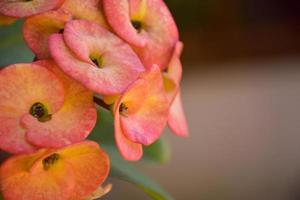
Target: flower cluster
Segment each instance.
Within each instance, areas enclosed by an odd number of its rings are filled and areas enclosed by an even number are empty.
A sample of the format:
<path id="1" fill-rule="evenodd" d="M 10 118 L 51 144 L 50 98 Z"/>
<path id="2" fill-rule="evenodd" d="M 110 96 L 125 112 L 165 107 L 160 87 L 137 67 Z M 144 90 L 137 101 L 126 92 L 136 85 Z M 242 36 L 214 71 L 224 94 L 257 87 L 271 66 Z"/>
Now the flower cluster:
<path id="1" fill-rule="evenodd" d="M 149 146 L 159 139 L 166 123 L 177 136 L 188 136 L 188 129 L 181 102 L 180 89 L 182 66 L 180 60 L 183 45 L 179 38 L 178 30 L 170 12 L 162 0 L 13 0 L 0 0 L 0 24 L 7 24 L 19 18 L 24 19 L 23 34 L 26 43 L 36 56 L 34 62 L 10 65 L 0 71 L 0 149 L 15 155 L 1 165 L 0 176 L 1 191 L 6 200 L 28 199 L 35 200 L 42 199 L 73 200 L 94 199 L 92 195 L 107 177 L 109 170 L 109 158 L 95 142 L 85 140 L 94 128 L 97 118 L 96 106 L 95 102 L 110 109 L 114 116 L 115 140 L 120 153 L 128 161 L 138 161 L 143 155 L 143 146 Z"/>

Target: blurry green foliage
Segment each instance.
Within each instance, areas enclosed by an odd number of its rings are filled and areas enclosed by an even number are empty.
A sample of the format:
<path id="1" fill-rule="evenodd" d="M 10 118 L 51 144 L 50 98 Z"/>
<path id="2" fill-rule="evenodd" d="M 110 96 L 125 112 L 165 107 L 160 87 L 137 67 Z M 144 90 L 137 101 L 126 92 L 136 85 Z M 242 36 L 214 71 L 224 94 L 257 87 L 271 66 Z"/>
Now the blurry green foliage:
<path id="1" fill-rule="evenodd" d="M 168 141 L 162 137 L 162 138 L 155 142 L 155 143 L 148 147 L 144 147 L 144 155 L 142 160 L 141 161 L 146 164 L 165 163 L 169 161 L 171 152 L 170 151 L 170 147 Z"/>
<path id="2" fill-rule="evenodd" d="M 110 155 L 111 163 L 111 167 L 110 176 L 134 184 L 145 192 L 154 199 L 159 200 L 172 200 L 173 198 L 156 183 L 146 176 L 137 170 L 132 163 L 128 162 L 121 158 L 115 147 L 111 146 L 109 147 L 104 147 L 109 154 Z M 148 158 L 143 158 L 146 159 Z"/>
<path id="3" fill-rule="evenodd" d="M 34 56 L 33 54 L 28 48 L 24 42 L 22 34 L 22 26 L 23 22 L 19 20 L 18 22 L 12 25 L 8 26 L 0 26 L 0 67 L 3 67 L 10 64 L 26 62 L 30 62 L 33 60 Z"/>

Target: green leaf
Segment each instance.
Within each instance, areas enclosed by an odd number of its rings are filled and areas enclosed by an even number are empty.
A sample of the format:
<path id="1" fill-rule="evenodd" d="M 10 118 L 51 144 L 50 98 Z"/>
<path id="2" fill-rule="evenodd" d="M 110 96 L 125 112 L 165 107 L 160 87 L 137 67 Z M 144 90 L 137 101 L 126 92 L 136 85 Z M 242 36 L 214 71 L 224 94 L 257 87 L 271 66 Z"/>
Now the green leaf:
<path id="1" fill-rule="evenodd" d="M 101 145 L 104 144 L 108 144 L 115 145 L 114 138 L 113 115 L 108 111 L 104 109 L 100 108 L 102 109 L 98 109 L 97 113 L 98 113 L 96 126 L 95 127 L 91 134 L 90 134 L 88 138 L 97 142 Z"/>
<path id="2" fill-rule="evenodd" d="M 156 183 L 136 169 L 133 164 L 121 158 L 115 147 L 111 146 L 106 146 L 105 144 L 104 148 L 108 153 L 110 157 L 111 163 L 111 169 L 110 176 L 113 177 L 129 182 L 133 184 L 134 184 L 145 192 L 154 199 L 157 200 L 172 200 L 173 198 Z"/>
<path id="3" fill-rule="evenodd" d="M 23 21 L 19 21 L 14 24 L 10 26 L 1 26 L 0 29 L 0 66 L 4 67 L 5 66 L 10 64 L 28 62 L 32 62 L 34 56 L 33 54 L 26 45 L 23 39 L 22 32 L 22 27 Z"/>
<path id="4" fill-rule="evenodd" d="M 171 152 L 170 150 L 170 146 L 166 139 L 162 137 L 149 147 L 144 147 L 144 155 L 142 159 L 142 162 L 146 164 L 167 163 L 170 159 Z"/>
<path id="5" fill-rule="evenodd" d="M 172 198 L 169 194 L 162 189 L 159 185 L 146 176 L 140 172 L 135 168 L 134 163 L 126 161 L 121 157 L 117 149 L 114 141 L 113 118 L 112 113 L 102 109 L 98 109 L 98 119 L 96 127 L 90 135 L 89 139 L 93 140 L 99 143 L 101 147 L 105 149 L 108 154 L 109 154 L 111 162 L 111 171 L 110 176 L 129 182 L 135 185 L 144 191 L 150 196 L 154 199 L 159 200 L 171 200 Z M 169 156 L 169 151 L 165 141 L 160 140 L 153 145 L 145 149 L 143 159 L 143 163 L 158 163 L 165 162 Z"/>

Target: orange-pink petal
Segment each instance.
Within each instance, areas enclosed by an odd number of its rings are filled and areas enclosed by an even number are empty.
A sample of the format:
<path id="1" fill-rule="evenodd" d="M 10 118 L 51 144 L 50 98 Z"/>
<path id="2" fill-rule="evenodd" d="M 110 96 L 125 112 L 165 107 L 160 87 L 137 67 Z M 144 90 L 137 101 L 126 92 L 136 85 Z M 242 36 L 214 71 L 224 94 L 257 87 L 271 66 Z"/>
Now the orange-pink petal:
<path id="1" fill-rule="evenodd" d="M 173 132 L 178 136 L 185 137 L 187 137 L 189 134 L 188 126 L 184 111 L 182 103 L 181 96 L 180 92 L 179 91 L 171 105 L 168 120 L 168 125 Z"/>
<path id="2" fill-rule="evenodd" d="M 120 117 L 121 127 L 123 134 L 132 142 L 145 145 L 149 145 L 156 141 L 160 136 L 167 122 L 169 103 L 166 96 L 164 91 L 162 78 L 160 70 L 155 64 L 152 69 L 148 71 L 141 75 L 140 79 L 130 86 L 120 99 L 115 110 L 115 113 L 120 113 Z"/>
<path id="3" fill-rule="evenodd" d="M 167 70 L 163 73 L 164 77 L 164 82 L 165 90 L 167 94 L 170 104 L 170 110 L 168 120 L 168 125 L 171 130 L 178 136 L 185 137 L 189 135 L 188 127 L 183 107 L 180 92 L 180 84 L 182 77 L 182 65 L 180 59 L 183 47 L 183 43 L 179 41 L 176 45 L 172 58 L 168 66 Z"/>
<path id="4" fill-rule="evenodd" d="M 9 159 L 2 165 L 0 170 L 1 192 L 6 200 L 28 199 L 33 200 L 50 200 L 54 199 L 61 200 L 83 199 L 92 193 L 101 185 L 108 175 L 110 165 L 108 155 L 95 143 L 90 141 L 86 141 L 69 146 L 62 149 L 50 149 L 52 150 L 43 149 L 31 154 L 16 156 Z"/>
<path id="5" fill-rule="evenodd" d="M 59 160 L 50 169 L 44 170 L 42 162 L 43 158 L 47 155 L 47 150 L 41 150 L 37 152 L 29 155 L 15 156 L 6 161 L 1 167 L 0 172 L 1 188 L 1 192 L 5 200 L 18 200 L 22 199 L 39 200 L 51 200 L 55 199 L 60 200 L 67 200 L 70 196 L 75 187 L 75 178 L 72 169 L 70 165 Z"/>
<path id="6" fill-rule="evenodd" d="M 74 20 L 66 24 L 63 38 L 61 35 L 54 35 L 50 37 L 50 50 L 54 59 L 63 70 L 66 73 L 94 92 L 106 95 L 110 95 L 119 94 L 125 90 L 129 85 L 137 79 L 139 75 L 145 69 L 139 59 L 133 51 L 127 44 L 111 33 L 97 24 L 83 20 Z M 95 59 L 93 63 L 93 58 Z"/>
<path id="7" fill-rule="evenodd" d="M 64 102 L 64 88 L 62 83 L 52 72 L 41 66 L 34 64 L 15 64 L 7 67 L 0 71 L 0 123 L 2 124 L 0 127 L 0 148 L 11 153 L 22 153 L 34 151 L 35 147 L 27 141 L 25 134 L 26 130 L 22 125 L 20 121 L 24 114 L 28 114 L 32 106 L 36 103 L 43 103 L 50 114 L 57 112 Z"/>
<path id="8" fill-rule="evenodd" d="M 33 0 L 29 1 L 19 0 L 1 0 L 0 3 L 0 13 L 1 13 L 8 16 L 15 17 L 20 17 L 18 18 L 26 17 L 44 12 L 58 8 L 65 1 L 63 0 Z"/>
<path id="9" fill-rule="evenodd" d="M 182 78 L 182 64 L 180 60 L 180 57 L 182 53 L 183 47 L 183 43 L 181 42 L 177 42 L 175 46 L 174 53 L 173 51 L 172 59 L 171 59 L 169 64 L 168 65 L 167 72 L 167 76 L 175 82 L 175 84 L 179 86 Z"/>
<path id="10" fill-rule="evenodd" d="M 142 35 L 140 35 L 134 27 L 130 24 L 129 24 L 131 20 L 130 12 L 130 8 L 128 0 L 103 0 L 104 10 L 108 21 L 118 35 L 123 38 L 128 42 L 133 45 L 141 48 L 145 46 L 147 42 L 147 38 Z"/>
<path id="11" fill-rule="evenodd" d="M 62 5 L 60 9 L 68 12 L 72 15 L 74 19 L 83 19 L 95 22 L 102 26 L 102 27 L 109 28 L 109 27 L 103 14 L 102 4 L 102 0 L 65 0 L 64 4 Z"/>
<path id="12" fill-rule="evenodd" d="M 181 53 L 183 48 L 183 44 L 182 42 L 178 42 L 175 47 L 172 58 L 166 70 L 167 71 L 163 73 L 164 80 L 164 84 L 165 90 L 167 93 L 168 98 L 170 103 L 172 103 L 179 90 L 180 84 L 182 77 L 182 65 L 180 59 Z"/>
<path id="13" fill-rule="evenodd" d="M 116 143 L 120 153 L 124 159 L 125 159 L 129 161 L 137 161 L 141 159 L 143 154 L 143 149 L 141 144 L 135 143 L 128 139 L 124 134 L 120 124 L 120 115 L 118 110 L 116 111 L 115 112 L 114 119 L 115 137 Z"/>
<path id="14" fill-rule="evenodd" d="M 66 76 L 55 64 L 53 61 L 47 60 L 39 61 L 37 63 L 51 71 L 62 81 L 65 91 L 65 101 L 61 108 L 53 114 L 51 120 L 41 123 L 32 116 L 28 114 L 23 116 L 21 120 L 26 130 L 26 136 L 28 141 L 40 147 L 57 148 L 84 140 L 93 129 L 96 123 L 97 115 L 96 109 L 93 100 L 93 93 L 84 87 L 79 83 Z"/>
<path id="15" fill-rule="evenodd" d="M 66 12 L 62 11 L 50 11 L 45 13 L 44 13 L 27 18 L 23 26 L 23 35 L 25 40 L 27 44 L 30 48 L 36 55 L 38 59 L 46 59 L 51 57 L 49 50 L 48 43 L 49 36 L 54 33 L 63 32 L 64 24 L 68 21 L 72 19 L 72 15 Z"/>
<path id="16" fill-rule="evenodd" d="M 75 144 L 70 147 L 67 147 L 58 152 L 65 158 L 66 162 L 72 166 L 75 177 L 76 183 L 75 189 L 72 194 L 70 198 L 81 198 L 85 197 L 89 195 L 93 192 L 104 182 L 108 175 L 110 167 L 109 156 L 101 149 L 97 143 L 91 141 L 87 141 L 81 143 Z"/>
<path id="17" fill-rule="evenodd" d="M 108 21 L 114 31 L 123 39 L 133 46 L 135 50 L 138 54 L 146 68 L 150 69 L 153 64 L 157 64 L 161 69 L 164 69 L 170 61 L 174 47 L 179 38 L 177 27 L 169 10 L 162 0 L 103 0 L 104 11 Z"/>
<path id="18" fill-rule="evenodd" d="M 112 184 L 108 184 L 108 185 L 98 187 L 96 191 L 95 191 L 87 197 L 85 198 L 83 199 L 85 200 L 96 200 L 104 196 L 109 193 L 112 189 L 113 185 L 112 187 Z M 82 200 L 81 198 L 80 200 Z"/>

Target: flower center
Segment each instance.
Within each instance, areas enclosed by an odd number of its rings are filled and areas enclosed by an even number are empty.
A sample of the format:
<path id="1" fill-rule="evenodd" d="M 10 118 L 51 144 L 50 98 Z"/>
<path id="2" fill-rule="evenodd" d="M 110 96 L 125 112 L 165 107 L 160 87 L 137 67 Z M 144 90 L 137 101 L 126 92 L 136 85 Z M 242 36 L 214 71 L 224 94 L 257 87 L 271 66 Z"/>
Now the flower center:
<path id="1" fill-rule="evenodd" d="M 55 153 L 51 155 L 42 160 L 43 166 L 45 171 L 49 170 L 51 167 L 52 166 L 60 159 L 60 155 L 56 153 Z"/>
<path id="2" fill-rule="evenodd" d="M 59 29 L 58 33 L 63 34 L 64 32 L 64 28 L 60 28 L 62 29 Z"/>
<path id="3" fill-rule="evenodd" d="M 98 56 L 98 55 L 93 54 L 91 55 L 90 56 L 90 60 L 99 68 L 103 68 L 104 66 L 104 64 L 102 56 Z"/>
<path id="4" fill-rule="evenodd" d="M 121 103 L 119 109 L 119 113 L 124 114 L 128 111 L 128 107 L 124 104 L 126 103 Z"/>
<path id="5" fill-rule="evenodd" d="M 30 109 L 29 113 L 34 117 L 38 119 L 38 121 L 43 122 L 45 122 L 51 120 L 51 117 L 53 117 L 49 114 L 47 109 L 45 105 L 41 103 L 37 102 L 38 103 L 33 104 Z"/>
<path id="6" fill-rule="evenodd" d="M 142 25 L 141 21 L 133 20 L 131 20 L 131 22 L 132 26 L 136 29 L 138 33 L 140 33 L 142 29 Z"/>

